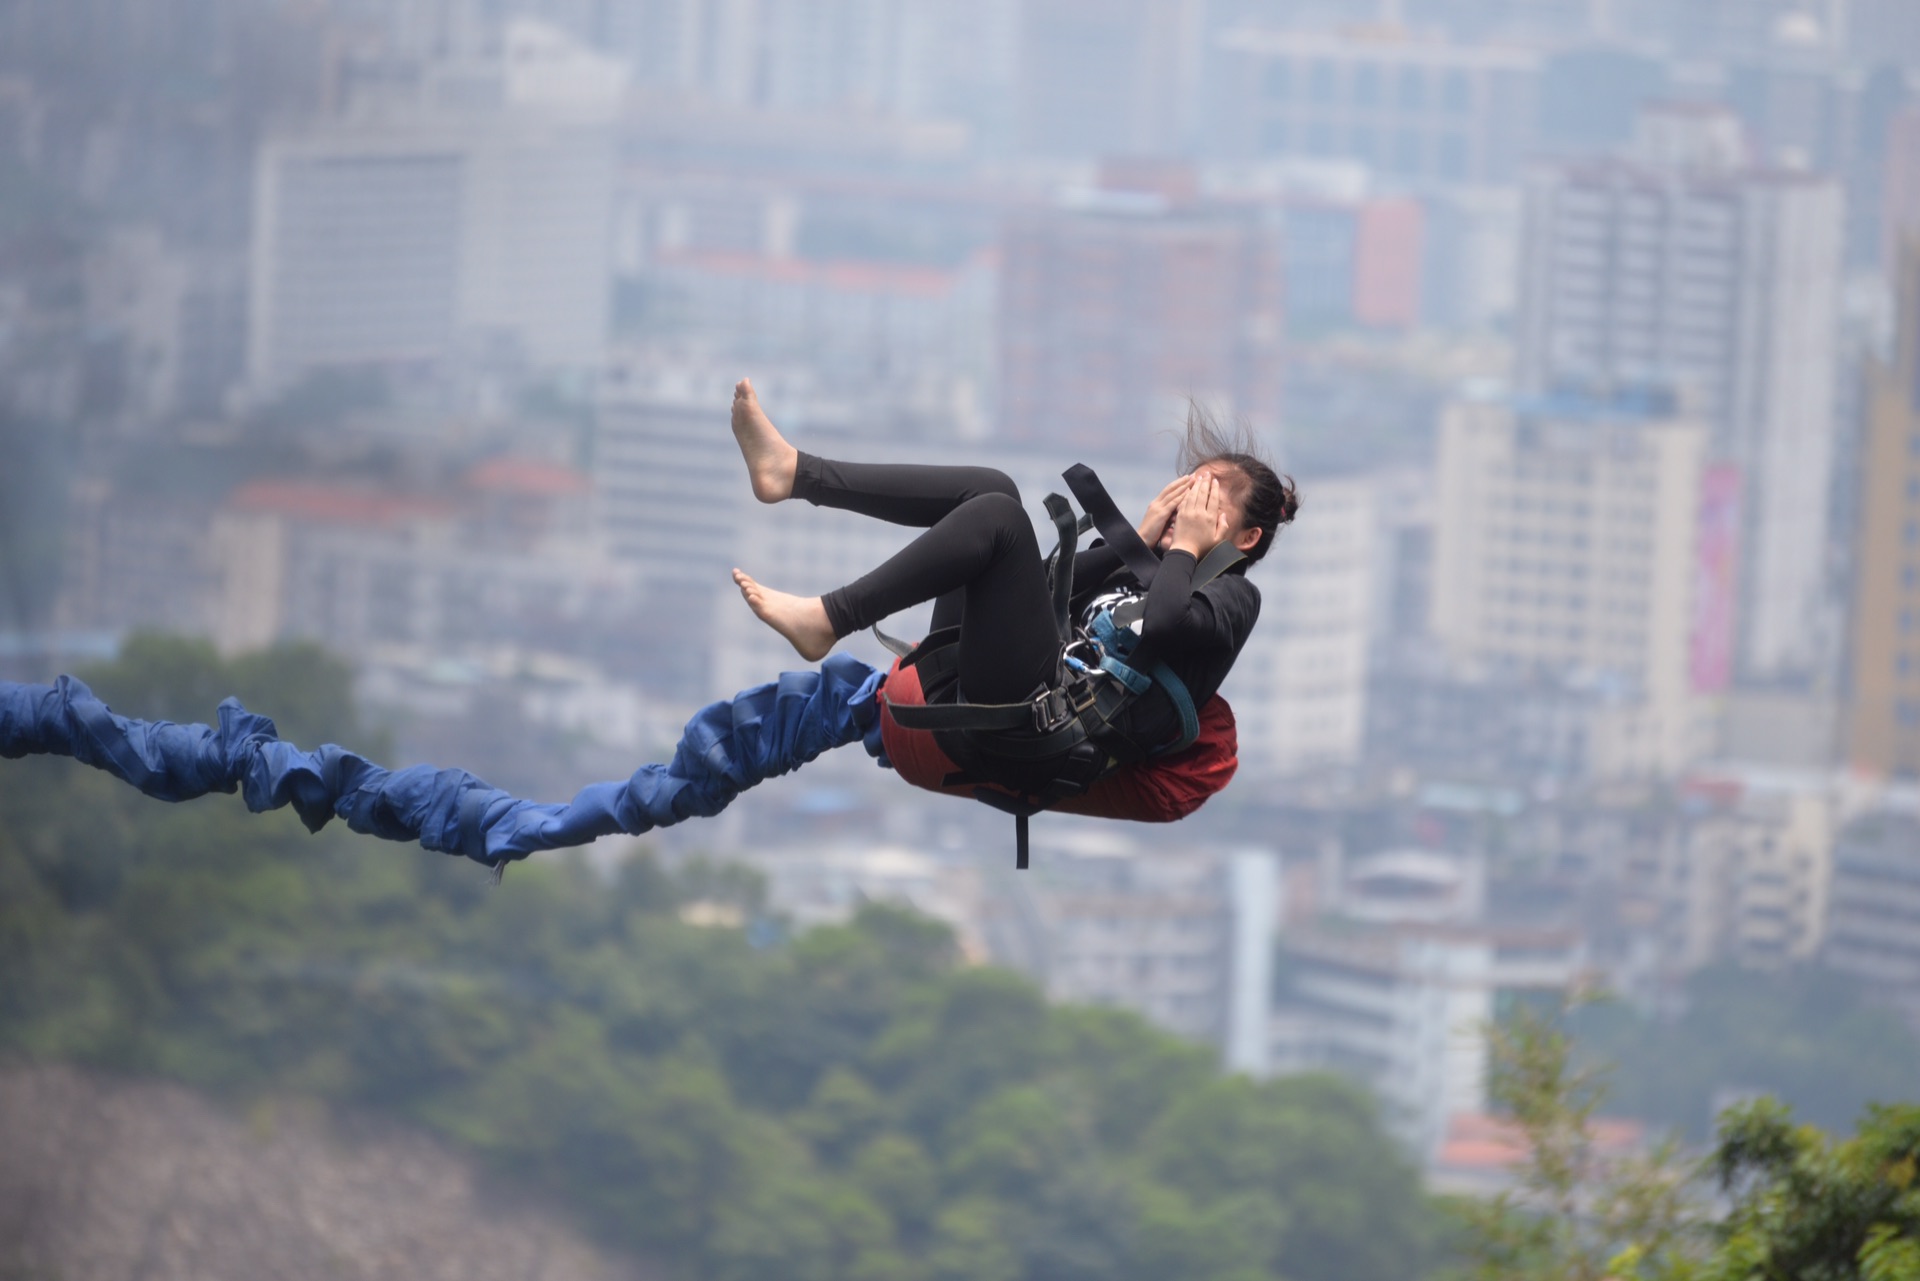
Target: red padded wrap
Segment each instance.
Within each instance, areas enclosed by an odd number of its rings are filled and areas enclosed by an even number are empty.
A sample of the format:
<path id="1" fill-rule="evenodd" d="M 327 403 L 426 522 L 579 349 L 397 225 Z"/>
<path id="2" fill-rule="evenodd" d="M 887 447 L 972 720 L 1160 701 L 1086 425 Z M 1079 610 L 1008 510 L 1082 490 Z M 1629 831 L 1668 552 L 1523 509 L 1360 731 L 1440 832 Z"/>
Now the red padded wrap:
<path id="1" fill-rule="evenodd" d="M 1216 694 L 1199 711 L 1200 733 L 1195 743 L 1178 753 L 1118 768 L 1084 794 L 1049 807 L 1054 811 L 1140 822 L 1171 822 L 1188 816 L 1231 780 L 1237 767 L 1237 729 L 1232 711 L 1225 699 Z M 959 769 L 939 747 L 932 731 L 908 730 L 883 711 L 882 738 L 887 756 L 902 779 L 918 787 L 970 798 L 978 785 L 943 786 L 945 778 Z M 902 668 L 896 659 L 880 694 L 883 706 L 896 703 L 910 705 L 924 702 L 917 668 Z"/>

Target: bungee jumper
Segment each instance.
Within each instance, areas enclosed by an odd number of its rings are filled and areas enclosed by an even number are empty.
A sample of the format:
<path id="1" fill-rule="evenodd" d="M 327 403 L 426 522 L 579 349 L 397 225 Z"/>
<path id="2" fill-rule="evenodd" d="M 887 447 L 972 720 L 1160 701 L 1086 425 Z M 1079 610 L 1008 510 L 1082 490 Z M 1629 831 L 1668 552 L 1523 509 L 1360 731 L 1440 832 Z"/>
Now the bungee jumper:
<path id="1" fill-rule="evenodd" d="M 733 576 L 749 607 L 819 669 L 792 673 L 705 707 L 689 721 L 671 762 L 643 765 L 628 780 L 591 784 L 564 805 L 518 799 L 462 770 L 419 766 L 392 772 L 334 744 L 309 752 L 280 739 L 271 720 L 225 699 L 214 726 L 140 721 L 117 715 L 71 675 L 47 685 L 0 682 L 0 756 L 65 755 L 102 769 L 162 801 L 239 791 L 251 811 L 291 806 L 310 831 L 338 816 L 354 831 L 467 856 L 495 870 L 530 854 L 715 815 L 742 791 L 855 740 L 913 785 L 981 800 L 1016 815 L 1018 867 L 1028 866 L 1027 817 L 1044 809 L 1137 821 L 1171 821 L 1189 814 L 1230 780 L 1237 762 L 1233 714 L 1217 692 L 1259 616 L 1259 591 L 1243 576 L 1299 508 L 1294 486 L 1246 448 L 1236 449 L 1198 413 L 1190 416 L 1179 476 L 1160 491 L 1137 526 L 1127 524 L 1090 469 L 1076 465 L 1064 477 L 1088 514 L 1079 518 L 1058 494 L 1046 497 L 1061 545 L 1045 560 L 1010 478 L 989 468 L 835 462 L 798 451 L 775 429 L 746 379 L 736 386 L 731 419 L 755 496 L 765 503 L 799 498 L 924 531 L 868 575 L 817 598 L 769 590 L 737 568 Z M 931 633 L 915 647 L 892 641 L 876 627 L 888 614 L 934 600 Z M 831 650 L 841 638 L 871 626 L 899 657 L 888 672 Z M 1105 540 L 1078 551 L 1077 537 L 1092 528 Z"/>
<path id="2" fill-rule="evenodd" d="M 1012 480 L 989 468 L 848 463 L 818 458 L 790 445 L 765 414 L 748 379 L 735 388 L 731 422 L 757 498 L 770 503 L 797 498 L 926 531 L 872 572 L 820 597 L 800 597 L 768 589 L 737 568 L 733 577 L 750 607 L 810 662 L 824 658 L 838 640 L 911 606 L 934 600 L 930 635 L 911 649 L 882 638 L 899 657 L 881 688 L 881 736 L 889 762 L 910 784 L 979 799 L 1015 815 L 1018 867 L 1028 865 L 1027 818 L 1045 809 L 1143 821 L 1172 821 L 1192 812 L 1231 778 L 1236 764 L 1235 723 L 1218 690 L 1258 620 L 1260 593 L 1245 575 L 1299 510 L 1295 487 L 1247 447 L 1236 449 L 1198 412 L 1190 413 L 1178 477 L 1161 489 L 1136 527 L 1127 523 L 1090 469 L 1077 464 L 1064 477 L 1087 513 L 1079 520 L 1058 494 L 1046 499 L 1061 542 L 1045 562 Z M 1076 553 L 1076 537 L 1092 526 L 1105 540 Z"/>

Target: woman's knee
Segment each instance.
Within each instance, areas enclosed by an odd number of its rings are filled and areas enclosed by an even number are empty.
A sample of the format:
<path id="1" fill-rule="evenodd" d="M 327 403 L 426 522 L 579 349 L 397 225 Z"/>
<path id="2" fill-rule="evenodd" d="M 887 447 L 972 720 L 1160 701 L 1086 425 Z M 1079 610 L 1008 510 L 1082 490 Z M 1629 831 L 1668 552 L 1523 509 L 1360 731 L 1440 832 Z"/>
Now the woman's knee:
<path id="1" fill-rule="evenodd" d="M 998 495 L 1010 497 L 1017 506 L 1020 501 L 1020 493 L 1015 483 L 1005 472 L 992 468 L 979 467 L 973 469 L 972 487 L 978 497 Z"/>
<path id="2" fill-rule="evenodd" d="M 1016 494 L 989 492 L 974 496 L 961 506 L 967 520 L 980 530 L 990 533 L 997 547 L 1023 547 L 1036 542 L 1032 523 Z"/>

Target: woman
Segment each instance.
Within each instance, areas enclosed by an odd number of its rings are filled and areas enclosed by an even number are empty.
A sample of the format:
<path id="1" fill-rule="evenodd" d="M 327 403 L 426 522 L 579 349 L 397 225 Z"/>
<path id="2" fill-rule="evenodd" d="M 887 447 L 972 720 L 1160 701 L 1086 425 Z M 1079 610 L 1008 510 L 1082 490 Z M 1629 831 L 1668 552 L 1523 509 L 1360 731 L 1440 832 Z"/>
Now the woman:
<path id="1" fill-rule="evenodd" d="M 994 469 L 834 462 L 803 453 L 786 441 L 763 412 L 747 379 L 735 389 L 731 421 L 757 498 L 766 503 L 798 498 L 927 531 L 872 572 L 821 597 L 801 597 L 767 588 L 737 568 L 732 573 L 748 605 L 810 662 L 824 657 L 839 639 L 924 600 L 936 600 L 932 628 L 956 627 L 959 696 L 970 703 L 1011 704 L 1035 698 L 1061 679 L 1061 649 L 1040 548 L 1012 481 Z M 1263 557 L 1299 507 L 1294 485 L 1246 449 L 1235 450 L 1197 413 L 1190 420 L 1182 454 L 1182 474 L 1161 490 L 1138 525 L 1139 537 L 1162 558 L 1145 597 L 1139 640 L 1126 662 L 1140 671 L 1163 662 L 1183 685 L 1197 708 L 1211 701 L 1255 625 L 1261 603 L 1257 588 L 1243 575 L 1246 565 Z M 1111 726 L 1108 767 L 1142 762 L 1181 734 L 1181 715 L 1166 687 L 1158 683 L 1120 709 Z M 1076 615 L 1104 590 L 1138 584 L 1114 548 L 1099 543 L 1075 557 L 1073 611 Z M 1245 556 L 1235 567 L 1196 587 L 1195 567 L 1223 542 Z"/>

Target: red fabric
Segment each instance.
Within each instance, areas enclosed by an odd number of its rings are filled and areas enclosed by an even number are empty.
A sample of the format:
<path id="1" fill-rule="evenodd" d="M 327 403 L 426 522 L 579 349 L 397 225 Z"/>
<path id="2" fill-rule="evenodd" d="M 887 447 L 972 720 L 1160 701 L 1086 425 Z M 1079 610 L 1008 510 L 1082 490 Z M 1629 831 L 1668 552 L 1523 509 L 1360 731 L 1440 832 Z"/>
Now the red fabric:
<path id="1" fill-rule="evenodd" d="M 1200 732 L 1197 741 L 1179 753 L 1121 767 L 1082 795 L 1049 807 L 1060 812 L 1140 822 L 1171 822 L 1188 816 L 1229 783 L 1237 768 L 1237 729 L 1232 710 L 1224 698 L 1215 695 L 1199 710 Z M 939 747 L 932 732 L 905 729 L 883 710 L 882 739 L 888 758 L 902 778 L 916 787 L 971 798 L 977 785 L 944 786 L 944 778 L 959 769 Z M 917 668 L 902 668 L 896 660 L 881 691 L 882 708 L 894 704 L 915 705 L 924 701 Z"/>

